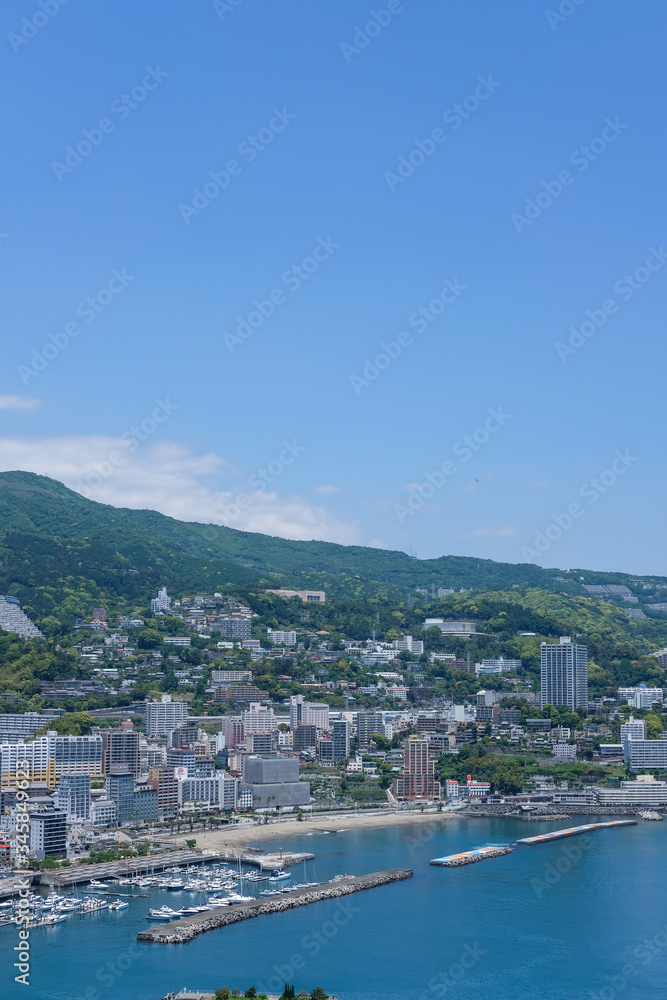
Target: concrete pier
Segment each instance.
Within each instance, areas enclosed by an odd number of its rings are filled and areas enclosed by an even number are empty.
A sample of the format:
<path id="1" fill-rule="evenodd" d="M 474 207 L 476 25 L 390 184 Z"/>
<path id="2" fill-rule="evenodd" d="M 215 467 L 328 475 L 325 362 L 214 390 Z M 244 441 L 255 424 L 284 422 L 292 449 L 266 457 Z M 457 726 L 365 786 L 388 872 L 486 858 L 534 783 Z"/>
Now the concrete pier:
<path id="1" fill-rule="evenodd" d="M 269 871 L 294 866 L 306 861 L 314 860 L 315 854 L 303 852 L 278 851 L 268 852 L 258 849 L 247 848 L 235 850 L 224 850 L 218 851 L 217 857 L 231 865 L 238 865 L 239 860 L 245 865 L 258 867 L 262 871 Z"/>
<path id="2" fill-rule="evenodd" d="M 272 897 L 264 897 L 245 904 L 231 905 L 223 909 L 212 910 L 137 933 L 137 940 L 153 943 L 168 944 L 186 943 L 202 933 L 262 915 L 276 913 L 322 900 L 342 898 L 352 893 L 388 884 L 412 877 L 412 869 L 392 869 L 362 876 L 347 876 L 339 880 L 315 887 L 298 890 Z"/>

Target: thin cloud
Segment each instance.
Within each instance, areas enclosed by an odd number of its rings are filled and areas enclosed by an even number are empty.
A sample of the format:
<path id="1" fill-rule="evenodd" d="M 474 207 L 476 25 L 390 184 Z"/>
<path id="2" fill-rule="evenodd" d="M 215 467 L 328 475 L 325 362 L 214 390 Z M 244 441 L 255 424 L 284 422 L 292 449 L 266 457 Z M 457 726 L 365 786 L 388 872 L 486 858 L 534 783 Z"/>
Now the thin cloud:
<path id="1" fill-rule="evenodd" d="M 29 411 L 34 409 L 42 405 L 41 400 L 31 397 L 16 395 L 0 395 L 0 410 Z"/>

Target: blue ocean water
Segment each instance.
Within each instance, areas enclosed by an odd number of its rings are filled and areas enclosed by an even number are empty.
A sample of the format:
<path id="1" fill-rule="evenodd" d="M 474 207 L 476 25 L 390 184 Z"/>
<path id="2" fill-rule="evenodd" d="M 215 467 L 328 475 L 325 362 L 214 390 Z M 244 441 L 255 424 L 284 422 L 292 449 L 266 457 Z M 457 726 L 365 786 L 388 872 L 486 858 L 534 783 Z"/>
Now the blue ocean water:
<path id="1" fill-rule="evenodd" d="M 158 1000 L 171 990 L 255 986 L 279 992 L 287 979 L 300 990 L 318 985 L 345 1000 L 395 1000 L 409 998 L 460 1000 L 582 1000 L 595 997 L 599 1000 L 663 1000 L 667 975 L 667 907 L 663 890 L 667 876 L 667 823 L 645 823 L 533 847 L 519 847 L 510 855 L 455 869 L 431 867 L 428 859 L 479 846 L 508 843 L 569 824 L 458 819 L 413 826 L 305 835 L 271 841 L 271 846 L 314 851 L 317 880 L 324 881 L 339 873 L 359 874 L 394 867 L 412 867 L 413 879 L 355 894 L 343 902 L 327 901 L 210 932 L 183 946 L 136 944 L 136 932 L 150 926 L 144 918 L 149 907 L 167 902 L 175 908 L 193 899 L 189 893 L 152 892 L 149 899 L 133 899 L 126 910 L 72 918 L 52 928 L 35 928 L 31 937 L 31 990 L 41 1000 Z M 0 928 L 0 994 L 4 999 L 31 995 L 13 980 L 15 928 Z M 303 869 L 296 869 L 295 881 L 303 880 Z"/>

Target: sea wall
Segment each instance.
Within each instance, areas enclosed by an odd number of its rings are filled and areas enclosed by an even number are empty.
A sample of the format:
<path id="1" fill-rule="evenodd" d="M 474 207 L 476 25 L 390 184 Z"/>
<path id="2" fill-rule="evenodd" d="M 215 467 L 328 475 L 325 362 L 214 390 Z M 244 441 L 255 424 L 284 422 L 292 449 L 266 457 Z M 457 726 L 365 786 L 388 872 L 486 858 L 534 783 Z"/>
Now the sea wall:
<path id="1" fill-rule="evenodd" d="M 352 893 L 388 884 L 412 877 L 414 871 L 407 869 L 392 869 L 361 876 L 352 876 L 314 888 L 298 890 L 278 896 L 261 898 L 246 904 L 232 905 L 223 909 L 212 910 L 165 925 L 137 933 L 137 941 L 166 944 L 183 943 L 190 941 L 202 933 L 262 915 L 276 913 L 323 900 L 340 898 Z"/>

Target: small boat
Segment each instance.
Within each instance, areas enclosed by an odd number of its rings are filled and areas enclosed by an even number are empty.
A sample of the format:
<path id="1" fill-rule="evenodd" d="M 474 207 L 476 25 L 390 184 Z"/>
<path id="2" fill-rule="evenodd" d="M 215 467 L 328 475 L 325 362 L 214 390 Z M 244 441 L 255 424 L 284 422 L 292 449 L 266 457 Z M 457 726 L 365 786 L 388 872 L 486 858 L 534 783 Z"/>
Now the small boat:
<path id="1" fill-rule="evenodd" d="M 116 900 L 109 904 L 109 910 L 119 910 L 128 907 L 129 905 L 126 901 Z"/>
<path id="2" fill-rule="evenodd" d="M 226 900 L 231 904 L 239 904 L 249 902 L 253 900 L 253 897 L 249 896 L 244 896 L 238 893 L 230 893 Z"/>
<path id="3" fill-rule="evenodd" d="M 88 883 L 90 887 L 97 890 L 107 890 L 108 888 L 107 883 L 96 880 L 92 880 Z"/>
<path id="4" fill-rule="evenodd" d="M 269 881 L 277 881 L 283 879 L 290 878 L 291 874 L 282 870 L 277 870 L 272 872 L 270 878 L 269 876 Z"/>
<path id="5" fill-rule="evenodd" d="M 168 882 L 165 887 L 168 891 L 179 891 L 184 889 L 184 884 L 182 880 L 179 879 Z"/>

